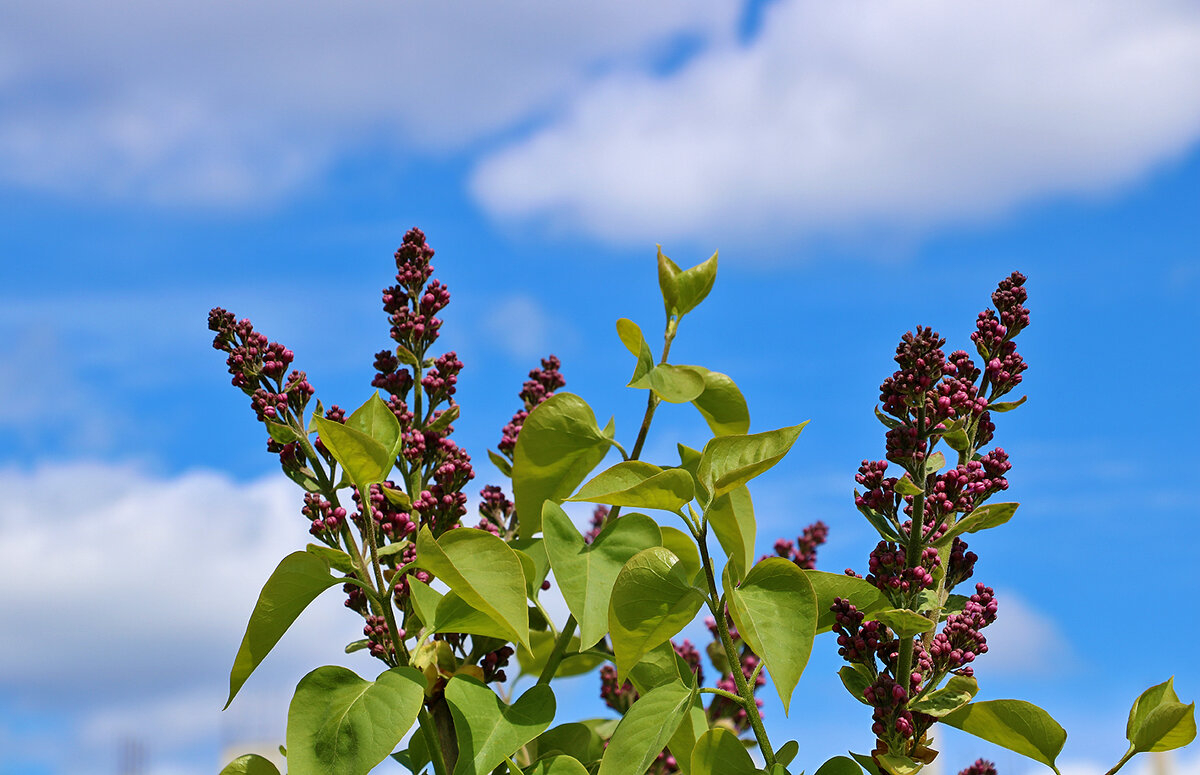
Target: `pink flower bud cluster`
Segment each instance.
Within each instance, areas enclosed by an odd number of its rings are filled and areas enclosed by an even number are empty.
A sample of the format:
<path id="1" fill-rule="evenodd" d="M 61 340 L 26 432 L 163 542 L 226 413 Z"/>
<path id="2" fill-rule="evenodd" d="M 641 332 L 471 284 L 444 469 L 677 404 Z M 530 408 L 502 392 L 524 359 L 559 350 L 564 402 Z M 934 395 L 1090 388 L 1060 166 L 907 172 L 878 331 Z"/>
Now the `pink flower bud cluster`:
<path id="1" fill-rule="evenodd" d="M 507 529 L 512 517 L 514 505 L 499 486 L 489 485 L 483 488 L 480 493 L 481 499 L 479 510 L 481 519 L 477 527 L 499 536 L 501 532 Z"/>
<path id="2" fill-rule="evenodd" d="M 594 509 L 590 519 L 590 528 L 584 535 L 585 542 L 590 545 L 600 533 L 603 529 L 610 511 L 607 506 L 597 505 Z"/>
<path id="3" fill-rule="evenodd" d="M 393 649 L 392 643 L 385 617 L 368 614 L 365 618 L 366 622 L 362 631 L 368 642 L 368 651 L 377 658 L 384 659 Z M 400 636 L 404 638 L 404 632 L 400 631 Z"/>
<path id="4" fill-rule="evenodd" d="M 837 636 L 838 652 L 848 663 L 868 665 L 874 670 L 876 658 L 881 652 L 890 653 L 889 645 L 894 640 L 890 631 L 878 621 L 873 620 L 863 623 L 864 615 L 848 600 L 838 597 L 829 608 L 835 614 L 835 622 L 832 629 Z"/>
<path id="5" fill-rule="evenodd" d="M 372 386 L 384 390 L 387 394 L 395 399 L 404 399 L 413 385 L 412 373 L 406 368 L 402 368 L 399 359 L 389 350 L 383 350 L 376 354 L 374 365 L 376 373 L 371 382 Z"/>
<path id="6" fill-rule="evenodd" d="M 340 506 L 335 507 L 320 495 L 313 493 L 306 493 L 304 497 L 304 505 L 301 510 L 302 514 L 310 520 L 310 534 L 319 537 L 328 536 L 338 531 L 345 522 L 347 514 L 346 510 Z"/>
<path id="7" fill-rule="evenodd" d="M 996 764 L 981 758 L 976 760 L 973 764 L 960 771 L 957 775 L 997 775 Z"/>
<path id="8" fill-rule="evenodd" d="M 502 683 L 508 680 L 504 669 L 515 652 L 510 646 L 505 645 L 495 651 L 487 652 L 479 663 L 483 673 L 483 683 L 495 682 Z"/>
<path id="9" fill-rule="evenodd" d="M 801 535 L 797 538 L 795 543 L 782 539 L 777 540 L 774 546 L 776 555 L 790 560 L 802 569 L 812 569 L 816 568 L 817 552 L 818 548 L 825 543 L 828 537 L 828 526 L 822 521 L 817 521 L 804 528 Z"/>
<path id="10" fill-rule="evenodd" d="M 967 666 L 976 656 L 988 652 L 987 642 L 981 631 L 995 620 L 998 606 L 992 589 L 977 583 L 975 594 L 970 597 L 961 614 L 952 614 L 948 616 L 943 630 L 935 636 L 929 647 L 929 653 L 935 669 L 940 672 L 955 671 L 970 676 L 974 670 Z"/>
<path id="11" fill-rule="evenodd" d="M 898 544 L 881 540 L 869 557 L 869 572 L 865 580 L 886 593 L 898 593 L 902 595 L 918 592 L 933 586 L 933 570 L 941 564 L 936 548 L 926 547 L 922 552 L 918 564 L 910 568 L 907 563 L 905 549 Z"/>
<path id="12" fill-rule="evenodd" d="M 373 520 L 379 533 L 390 542 L 413 537 L 418 527 L 409 512 L 400 509 L 392 504 L 387 498 L 380 484 L 372 484 L 369 490 L 369 499 Z M 359 510 L 350 516 L 361 529 L 363 525 L 363 510 L 360 490 L 353 488 L 353 498 Z M 397 489 L 396 484 L 390 480 L 382 484 L 390 489 Z"/>
<path id="13" fill-rule="evenodd" d="M 516 413 L 511 420 L 502 430 L 502 438 L 498 446 L 499 451 L 510 456 L 515 448 L 517 437 L 530 411 L 567 383 L 560 372 L 561 361 L 552 354 L 541 360 L 541 367 L 530 371 L 528 380 L 524 383 L 519 396 L 523 402 L 523 408 Z"/>
<path id="14" fill-rule="evenodd" d="M 437 338 L 442 321 L 434 316 L 449 303 L 450 293 L 437 279 L 426 285 L 433 272 L 433 266 L 429 263 L 435 251 L 426 243 L 424 232 L 415 228 L 407 232 L 395 256 L 397 285 L 385 289 L 382 295 L 383 307 L 390 317 L 392 339 L 420 358 Z"/>

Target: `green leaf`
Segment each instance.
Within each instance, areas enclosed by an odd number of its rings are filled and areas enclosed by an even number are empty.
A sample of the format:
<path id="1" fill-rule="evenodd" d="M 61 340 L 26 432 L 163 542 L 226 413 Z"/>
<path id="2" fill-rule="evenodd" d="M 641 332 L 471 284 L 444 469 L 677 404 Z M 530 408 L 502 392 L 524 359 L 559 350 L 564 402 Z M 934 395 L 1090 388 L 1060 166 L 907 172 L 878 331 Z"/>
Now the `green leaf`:
<path id="1" fill-rule="evenodd" d="M 493 690 L 474 678 L 456 675 L 446 684 L 445 696 L 453 717 L 460 755 L 453 775 L 487 775 L 506 758 L 544 732 L 550 725 L 555 713 L 555 697 L 549 685 L 534 685 L 511 705 L 505 705 Z"/>
<path id="2" fill-rule="evenodd" d="M 946 464 L 946 460 L 944 454 L 939 451 L 929 456 L 925 462 L 925 467 L 926 475 L 934 474 L 942 470 Z"/>
<path id="3" fill-rule="evenodd" d="M 898 428 L 902 426 L 902 422 L 887 415 L 881 412 L 878 404 L 874 409 L 875 416 L 877 417 L 882 424 L 890 430 Z"/>
<path id="4" fill-rule="evenodd" d="M 752 435 L 734 435 L 715 437 L 705 445 L 697 474 L 700 480 L 715 498 L 740 486 L 771 468 L 786 455 L 807 422 L 798 425 Z"/>
<path id="5" fill-rule="evenodd" d="M 1057 773 L 1055 760 L 1065 744 L 1067 733 L 1047 712 L 1028 702 L 1017 700 L 993 700 L 970 704 L 941 718 L 942 722 L 1047 765 Z"/>
<path id="6" fill-rule="evenodd" d="M 725 374 L 697 366 L 688 366 L 694 371 L 700 373 L 704 381 L 703 392 L 691 402 L 703 416 L 714 436 L 735 435 L 745 434 L 749 431 L 750 423 L 749 411 L 745 398 L 733 380 Z"/>
<path id="7" fill-rule="evenodd" d="M 799 751 L 799 743 L 795 740 L 790 740 L 784 744 L 775 752 L 776 763 L 784 767 L 791 763 Z"/>
<path id="8" fill-rule="evenodd" d="M 277 767 L 269 760 L 257 754 L 246 754 L 235 759 L 220 771 L 220 775 L 279 775 Z"/>
<path id="9" fill-rule="evenodd" d="M 566 755 L 561 755 L 537 761 L 534 766 L 525 771 L 525 775 L 588 775 L 588 770 L 576 759 Z"/>
<path id="10" fill-rule="evenodd" d="M 732 585 L 728 572 L 724 576 L 726 599 L 739 633 L 754 652 L 763 658 L 787 714 L 791 697 L 810 656 L 818 616 L 815 593 L 804 572 L 791 561 L 780 557 L 769 557 L 757 563 L 737 586 Z"/>
<path id="11" fill-rule="evenodd" d="M 1127 726 L 1127 736 L 1135 752 L 1158 752 L 1172 750 L 1188 745 L 1195 739 L 1197 730 L 1194 714 L 1194 703 L 1185 705 L 1180 702 L 1173 688 L 1173 677 L 1166 682 L 1149 688 L 1138 697 L 1131 709 Z"/>
<path id="12" fill-rule="evenodd" d="M 704 515 L 731 563 L 737 566 L 736 578 L 740 580 L 755 561 L 756 524 L 753 503 L 749 490 L 746 486 L 741 486 L 713 500 L 706 510 Z"/>
<path id="13" fill-rule="evenodd" d="M 690 534 L 670 526 L 660 526 L 662 545 L 676 555 L 684 569 L 687 577 L 695 582 L 703 569 L 697 545 Z"/>
<path id="14" fill-rule="evenodd" d="M 676 682 L 657 687 L 638 699 L 617 725 L 602 760 L 598 775 L 643 775 L 671 738 L 691 707 L 696 695 L 695 687 Z"/>
<path id="15" fill-rule="evenodd" d="M 990 412 L 994 412 L 1001 413 L 1010 411 L 1020 406 L 1026 402 L 1028 396 L 1024 396 L 1018 400 L 1009 402 L 996 402 L 988 404 L 987 409 Z"/>
<path id="16" fill-rule="evenodd" d="M 869 756 L 850 752 L 851 757 L 870 775 L 881 775 L 878 767 L 873 759 Z"/>
<path id="17" fill-rule="evenodd" d="M 885 753 L 876 755 L 877 760 L 884 770 L 892 775 L 916 775 L 923 766 L 907 756 L 889 753 Z"/>
<path id="18" fill-rule="evenodd" d="M 903 609 L 885 609 L 870 614 L 868 619 L 877 620 L 891 628 L 899 638 L 911 637 L 923 632 L 930 631 L 935 627 L 935 623 L 914 611 Z"/>
<path id="19" fill-rule="evenodd" d="M 639 514 L 628 514 L 609 521 L 589 547 L 560 506 L 548 500 L 543 508 L 543 525 L 545 545 L 556 580 L 569 609 L 579 623 L 581 648 L 591 648 L 608 632 L 609 604 L 613 586 L 620 571 L 627 561 L 642 550 L 661 543 L 660 527 L 649 517 Z"/>
<path id="20" fill-rule="evenodd" d="M 692 754 L 692 775 L 755 775 L 758 771 L 744 744 L 731 732 L 721 726 L 706 731 L 696 742 Z"/>
<path id="21" fill-rule="evenodd" d="M 292 427 L 286 424 L 276 422 L 269 420 L 264 420 L 266 427 L 271 438 L 275 441 L 281 444 L 286 444 L 298 441 L 300 437 Z"/>
<path id="22" fill-rule="evenodd" d="M 527 588 L 530 598 L 534 599 L 541 590 L 541 586 L 550 571 L 549 561 L 542 538 L 521 538 L 508 542 L 518 553 L 526 574 Z"/>
<path id="23" fill-rule="evenodd" d="M 862 775 L 862 769 L 853 759 L 843 756 L 837 756 L 828 760 L 821 765 L 814 775 Z"/>
<path id="24" fill-rule="evenodd" d="M 685 271 L 681 270 L 672 260 L 663 254 L 660 247 L 658 253 L 658 262 L 659 282 L 667 314 L 682 316 L 691 311 L 705 299 L 711 290 L 715 281 L 718 262 L 717 253 L 704 262 Z"/>
<path id="25" fill-rule="evenodd" d="M 521 674 L 537 676 L 542 672 L 553 650 L 557 637 L 552 631 L 530 633 L 531 650 L 518 644 L 516 652 Z M 569 641 L 567 650 L 555 673 L 555 677 L 564 677 L 583 674 L 592 671 L 608 660 L 603 654 L 594 652 L 580 653 L 580 639 L 573 635 Z"/>
<path id="26" fill-rule="evenodd" d="M 891 541 L 900 542 L 901 538 L 895 527 L 891 524 L 889 520 L 881 514 L 871 509 L 861 505 L 858 510 L 876 530 L 884 540 Z M 853 493 L 856 499 L 861 495 L 856 488 Z"/>
<path id="27" fill-rule="evenodd" d="M 985 504 L 976 508 L 957 522 L 932 544 L 939 547 L 949 545 L 955 537 L 964 533 L 973 533 L 1006 523 L 1011 519 L 1019 505 L 1018 503 L 996 503 Z"/>
<path id="28" fill-rule="evenodd" d="M 936 717 L 942 717 L 962 707 L 971 701 L 978 691 L 977 681 L 973 677 L 953 675 L 949 680 L 946 685 L 907 705 L 909 710 Z"/>
<path id="29" fill-rule="evenodd" d="M 488 449 L 488 455 L 490 460 L 500 473 L 510 478 L 512 477 L 512 463 L 507 458 L 495 451 Z"/>
<path id="30" fill-rule="evenodd" d="M 619 506 L 659 509 L 676 512 L 694 498 L 694 487 L 691 475 L 683 470 L 674 468 L 665 470 L 646 462 L 632 460 L 619 463 L 601 473 L 586 483 L 569 501 L 579 501 Z"/>
<path id="31" fill-rule="evenodd" d="M 428 586 L 413 579 L 410 583 L 410 596 L 417 613 L 428 632 L 446 632 L 463 633 L 498 638 L 507 642 L 510 638 L 509 628 L 497 621 L 489 614 L 472 607 L 453 591 L 443 595 Z"/>
<path id="32" fill-rule="evenodd" d="M 396 667 L 384 672 L 373 682 L 367 681 L 344 667 L 327 666 L 316 669 L 301 679 L 289 708 L 286 736 L 289 774 L 294 775 L 365 775 L 392 752 L 416 719 L 424 698 L 426 683 L 419 671 L 409 667 Z"/>
<path id="33" fill-rule="evenodd" d="M 408 511 L 412 509 L 411 500 L 407 493 L 401 490 L 389 487 L 381 484 L 380 488 L 389 503 L 403 510 Z"/>
<path id="34" fill-rule="evenodd" d="M 524 423 L 515 448 L 512 471 L 515 506 L 520 519 L 519 526 L 522 537 L 532 536 L 541 530 L 542 503 L 547 500 L 558 501 L 568 497 L 606 455 L 612 441 L 597 425 L 593 412 L 584 400 L 571 393 L 559 392 L 544 401 L 531 411 Z"/>
<path id="35" fill-rule="evenodd" d="M 670 642 L 664 642 L 648 652 L 630 672 L 628 677 L 639 695 L 645 695 L 657 687 L 676 682 L 692 685 L 697 681 L 691 667 L 678 655 Z M 688 712 L 684 716 L 675 732 L 668 741 L 667 747 L 675 757 L 680 771 L 686 775 L 691 774 L 691 760 L 693 748 L 700 735 L 709 728 L 707 715 L 697 693 Z"/>
<path id="36" fill-rule="evenodd" d="M 324 560 L 308 552 L 298 551 L 286 556 L 267 580 L 254 607 L 230 674 L 230 691 L 225 707 L 227 708 L 249 676 L 263 660 L 303 610 L 323 591 L 343 581 L 330 575 L 328 564 Z"/>
<path id="37" fill-rule="evenodd" d="M 384 401 L 376 393 L 346 419 L 345 426 L 361 432 L 378 443 L 389 452 L 389 456 L 393 458 L 398 455 L 401 442 L 401 431 L 398 419 Z"/>
<path id="38" fill-rule="evenodd" d="M 629 381 L 630 386 L 639 380 L 654 368 L 654 358 L 639 326 L 631 320 L 622 317 L 616 324 L 618 334 L 622 342 L 626 347 L 637 359 L 635 370 Z"/>
<path id="39" fill-rule="evenodd" d="M 332 568 L 344 573 L 350 573 L 354 570 L 351 558 L 344 552 L 325 545 L 311 544 L 306 545 L 306 551 L 322 559 L 328 567 Z"/>
<path id="40" fill-rule="evenodd" d="M 694 618 L 704 601 L 704 594 L 694 587 L 685 567 L 674 553 L 662 547 L 651 547 L 633 556 L 620 571 L 613 586 L 609 610 L 609 627 L 620 681 L 630 670 L 650 650 L 674 636 Z"/>
<path id="41" fill-rule="evenodd" d="M 586 724 L 576 722 L 559 725 L 548 730 L 540 735 L 527 746 L 531 760 L 535 761 L 549 757 L 567 756 L 586 763 L 597 761 L 602 757 L 604 749 L 604 739 Z"/>
<path id="42" fill-rule="evenodd" d="M 831 630 L 835 620 L 834 614 L 829 610 L 835 598 L 839 597 L 847 600 L 861 612 L 868 614 L 888 607 L 887 599 L 873 585 L 861 578 L 813 570 L 805 570 L 804 573 L 811 584 L 816 595 L 819 614 L 817 621 L 817 634 L 823 633 Z"/>
<path id="43" fill-rule="evenodd" d="M 864 696 L 865 689 L 871 685 L 871 679 L 863 674 L 853 666 L 848 665 L 839 669 L 838 674 L 843 684 L 852 697 L 864 704 L 869 705 L 872 704 L 866 700 Z"/>
<path id="44" fill-rule="evenodd" d="M 970 446 L 970 440 L 964 430 L 959 420 L 945 422 L 946 429 L 943 433 L 942 437 L 945 442 L 954 450 L 961 453 L 967 451 Z"/>
<path id="45" fill-rule="evenodd" d="M 443 411 L 431 422 L 424 428 L 427 431 L 446 433 L 453 422 L 459 418 L 461 411 L 459 404 L 454 404 Z"/>
<path id="46" fill-rule="evenodd" d="M 689 366 L 680 366 L 664 363 L 656 366 L 640 378 L 630 383 L 629 387 L 652 390 L 661 399 L 670 403 L 688 403 L 699 397 L 705 390 L 704 376 Z"/>
<path id="47" fill-rule="evenodd" d="M 697 499 L 703 508 L 707 508 L 711 497 L 697 476 L 702 453 L 682 444 L 676 444 L 681 460 L 680 468 L 686 471 L 693 477 Z"/>
<path id="48" fill-rule="evenodd" d="M 349 477 L 361 490 L 372 484 L 384 481 L 393 467 L 394 457 L 389 449 L 361 431 L 321 417 L 313 418 L 320 437 L 325 446 L 343 467 Z"/>
<path id="49" fill-rule="evenodd" d="M 909 496 L 914 496 L 923 492 L 922 488 L 912 481 L 913 480 L 906 474 L 898 479 L 894 487 L 894 491 L 900 495 Z"/>
<path id="50" fill-rule="evenodd" d="M 420 366 L 420 360 L 413 352 L 403 345 L 396 346 L 396 354 L 399 360 L 404 364 L 410 366 Z"/>
<path id="51" fill-rule="evenodd" d="M 518 556 L 504 541 L 484 530 L 467 529 L 451 530 L 435 541 L 427 525 L 423 526 L 417 538 L 417 566 L 429 571 L 445 583 L 472 608 L 485 613 L 504 628 L 510 640 L 528 645 L 529 632 L 524 571 Z"/>

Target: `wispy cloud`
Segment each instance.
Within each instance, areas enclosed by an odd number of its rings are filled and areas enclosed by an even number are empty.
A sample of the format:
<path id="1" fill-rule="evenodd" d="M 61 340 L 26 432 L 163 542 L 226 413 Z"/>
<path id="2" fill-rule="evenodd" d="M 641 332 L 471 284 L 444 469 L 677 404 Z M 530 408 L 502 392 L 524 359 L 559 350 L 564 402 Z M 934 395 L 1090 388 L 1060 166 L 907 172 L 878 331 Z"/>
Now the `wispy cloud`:
<path id="1" fill-rule="evenodd" d="M 1067 0 L 1049 5 L 1031 0 L 989 5 L 938 0 L 917 5 L 900 1 L 827 3 L 814 0 L 788 0 L 769 7 L 761 36 L 746 47 L 733 42 L 709 50 L 672 75 L 619 73 L 581 94 L 563 116 L 481 162 L 472 181 L 478 201 L 498 219 L 532 219 L 621 243 L 734 234 L 757 239 L 868 228 L 901 232 L 997 216 L 1017 206 L 1053 195 L 1090 195 L 1112 190 L 1188 148 L 1200 134 L 1200 95 L 1193 75 L 1200 70 L 1200 8 L 1178 0 L 1154 0 L 1134 6 L 1116 1 Z"/>
<path id="2" fill-rule="evenodd" d="M 592 71 L 645 60 L 665 41 L 682 34 L 706 40 L 732 29 L 739 5 L 728 0 L 669 0 L 651 5 L 624 0 L 580 6 L 537 0 L 498 4 L 425 1 L 334 5 L 313 0 L 268 0 L 251 4 L 184 0 L 167 4 L 136 0 L 98 4 L 74 0 L 17 0 L 6 4 L 0 46 L 0 181 L 72 193 L 172 202 L 245 205 L 295 190 L 346 150 L 371 142 L 395 149 L 446 151 L 522 121 L 578 87 Z"/>

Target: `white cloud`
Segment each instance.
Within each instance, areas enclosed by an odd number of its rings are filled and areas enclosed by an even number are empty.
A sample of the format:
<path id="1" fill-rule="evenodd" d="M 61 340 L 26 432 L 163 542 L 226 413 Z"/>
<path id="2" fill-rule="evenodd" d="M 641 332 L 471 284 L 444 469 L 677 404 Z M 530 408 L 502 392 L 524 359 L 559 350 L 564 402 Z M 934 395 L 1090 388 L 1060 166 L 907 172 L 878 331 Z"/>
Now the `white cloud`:
<path id="1" fill-rule="evenodd" d="M 58 731 L 44 732 L 34 755 L 45 756 L 57 771 L 108 772 L 119 740 L 136 739 L 146 746 L 153 773 L 195 764 L 193 751 L 211 749 L 213 771 L 219 741 L 235 743 L 247 734 L 281 738 L 292 688 L 303 674 L 322 663 L 342 663 L 368 676 L 375 667 L 369 658 L 342 653 L 344 644 L 359 637 L 360 621 L 341 607 L 333 591 L 307 610 L 247 684 L 228 712 L 221 714 L 231 663 L 260 587 L 282 556 L 303 546 L 309 537 L 295 488 L 281 477 L 241 485 L 215 473 L 195 472 L 164 480 L 134 468 L 99 464 L 74 464 L 33 469 L 0 468 L 0 488 L 6 496 L 0 515 L 0 617 L 0 653 L 21 657 L 0 661 L 0 693 L 14 710 L 57 721 L 64 739 L 51 739 Z"/>
<path id="2" fill-rule="evenodd" d="M 984 674 L 1003 674 L 1019 676 L 1042 676 L 1060 672 L 1073 666 L 1077 660 L 1074 652 L 1059 626 L 1054 620 L 1038 611 L 1023 599 L 1011 591 L 998 590 L 996 596 L 999 606 L 996 621 L 984 631 L 989 649 L 986 655 L 980 658 L 977 668 Z"/>
<path id="3" fill-rule="evenodd" d="M 542 305 L 529 296 L 517 295 L 501 299 L 484 320 L 486 333 L 510 355 L 522 362 L 547 355 L 553 347 L 551 333 L 561 345 L 563 331 L 570 331 L 557 321 L 552 320 Z"/>
<path id="4" fill-rule="evenodd" d="M 834 232 L 865 227 L 897 232 L 996 216 L 1024 203 L 1055 195 L 1093 195 L 1111 190 L 1184 151 L 1200 134 L 1200 95 L 1194 76 L 1200 69 L 1200 6 L 1184 0 L 1154 0 L 1133 4 L 1112 0 L 1017 1 L 1002 3 L 883 0 L 785 0 L 769 7 L 761 36 L 745 48 L 733 42 L 711 48 L 678 72 L 665 76 L 618 73 L 586 91 L 556 121 L 480 162 L 471 183 L 478 201 L 497 218 L 541 220 L 558 229 L 577 229 L 614 242 L 644 242 L 685 237 L 756 237 Z"/>
<path id="5" fill-rule="evenodd" d="M 243 203 L 259 201 L 295 188 L 355 144 L 380 141 L 391 147 L 442 150 L 454 148 L 527 119 L 571 91 L 597 70 L 644 61 L 666 40 L 682 34 L 710 38 L 732 28 L 739 5 L 729 0 L 668 0 L 650 5 L 627 0 L 582 5 L 528 0 L 500 4 L 434 1 L 326 3 L 318 0 L 239 2 L 123 0 L 100 4 L 74 0 L 17 0 L 6 3 L 0 48 L 0 180 L 53 190 L 154 199 L 171 202 Z"/>

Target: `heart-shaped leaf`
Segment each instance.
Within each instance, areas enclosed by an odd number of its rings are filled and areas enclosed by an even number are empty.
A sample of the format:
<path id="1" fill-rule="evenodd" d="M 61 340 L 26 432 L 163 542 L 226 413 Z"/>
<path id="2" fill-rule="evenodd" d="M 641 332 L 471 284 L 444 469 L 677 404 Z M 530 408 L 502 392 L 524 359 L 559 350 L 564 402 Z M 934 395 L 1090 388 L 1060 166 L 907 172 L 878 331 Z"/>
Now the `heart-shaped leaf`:
<path id="1" fill-rule="evenodd" d="M 877 760 L 884 770 L 891 775 L 915 775 L 921 770 L 922 765 L 910 758 L 902 755 L 890 753 L 876 754 Z"/>
<path id="2" fill-rule="evenodd" d="M 1166 682 L 1149 688 L 1138 697 L 1131 709 L 1127 726 L 1127 736 L 1134 752 L 1158 752 L 1172 750 L 1189 744 L 1195 739 L 1197 730 L 1194 715 L 1194 703 L 1186 705 L 1180 702 L 1173 688 L 1173 677 Z"/>
<path id="3" fill-rule="evenodd" d="M 325 560 L 305 551 L 298 551 L 286 556 L 267 580 L 256 603 L 230 673 L 230 691 L 225 707 L 227 708 L 250 675 L 263 660 L 303 610 L 323 591 L 344 581 L 332 576 Z"/>
<path id="4" fill-rule="evenodd" d="M 696 695 L 695 688 L 678 681 L 657 687 L 639 698 L 620 721 L 613 733 L 601 763 L 598 775 L 643 775 L 666 745 L 691 707 Z"/>
<path id="5" fill-rule="evenodd" d="M 704 601 L 704 594 L 693 586 L 685 567 L 674 553 L 663 547 L 655 547 L 641 551 L 632 557 L 620 571 L 613 586 L 609 610 L 609 626 L 619 677 L 626 677 L 630 670 L 650 650 L 674 636 L 694 618 Z"/>
<path id="6" fill-rule="evenodd" d="M 691 535 L 677 528 L 663 525 L 660 529 L 662 540 L 662 545 L 676 555 L 689 578 L 695 580 L 699 575 L 703 568 L 697 545 Z"/>
<path id="7" fill-rule="evenodd" d="M 519 517 L 519 527 L 522 537 L 531 537 L 541 530 L 542 503 L 547 500 L 558 502 L 569 496 L 605 456 L 611 445 L 611 432 L 599 430 L 592 410 L 582 398 L 571 393 L 559 392 L 548 398 L 531 411 L 524 423 L 515 448 L 512 472 L 515 507 Z"/>
<path id="8" fill-rule="evenodd" d="M 525 775 L 588 775 L 588 770 L 575 758 L 565 755 L 560 755 L 537 761 L 534 766 L 525 771 Z"/>
<path id="9" fill-rule="evenodd" d="M 705 384 L 703 375 L 689 366 L 680 366 L 664 363 L 656 366 L 640 378 L 630 383 L 629 387 L 652 390 L 661 400 L 671 403 L 686 403 L 698 398 L 704 392 Z"/>
<path id="10" fill-rule="evenodd" d="M 730 562 L 737 565 L 736 579 L 740 580 L 755 561 L 756 524 L 753 503 L 748 487 L 741 486 L 713 500 L 704 513 L 705 518 L 711 527 Z"/>
<path id="11" fill-rule="evenodd" d="M 813 570 L 805 570 L 805 574 L 811 584 L 816 595 L 819 614 L 817 622 L 817 634 L 830 631 L 836 619 L 830 609 L 835 597 L 847 600 L 861 612 L 867 614 L 890 607 L 887 600 L 878 589 L 862 578 Z"/>
<path id="12" fill-rule="evenodd" d="M 691 475 L 680 469 L 664 469 L 641 461 L 632 460 L 619 463 L 599 474 L 588 482 L 574 495 L 566 500 L 642 508 L 651 508 L 677 512 L 694 498 L 694 487 Z"/>
<path id="13" fill-rule="evenodd" d="M 567 756 L 586 763 L 597 761 L 602 757 L 606 741 L 586 724 L 574 722 L 559 725 L 548 730 L 540 735 L 526 747 L 532 760 L 536 761 L 550 757 Z"/>
<path id="14" fill-rule="evenodd" d="M 631 353 L 638 359 L 634 372 L 629 381 L 630 385 L 642 378 L 654 367 L 654 358 L 639 326 L 631 320 L 622 317 L 616 324 L 618 334 L 622 342 Z"/>
<path id="15" fill-rule="evenodd" d="M 510 633 L 507 639 L 528 645 L 529 631 L 524 570 L 516 553 L 501 539 L 484 530 L 468 529 L 451 530 L 435 541 L 427 525 L 423 526 L 417 538 L 417 565 L 431 572 L 471 607 L 488 615 Z"/>
<path id="16" fill-rule="evenodd" d="M 393 459 L 398 454 L 401 443 L 401 431 L 398 419 L 384 401 L 376 393 L 346 419 L 345 425 L 361 432 L 381 445 Z"/>
<path id="17" fill-rule="evenodd" d="M 643 514 L 627 514 L 609 522 L 589 547 L 560 506 L 548 500 L 543 507 L 543 525 L 545 546 L 556 580 L 569 609 L 579 623 L 582 649 L 592 648 L 608 631 L 608 611 L 613 586 L 621 569 L 630 558 L 644 549 L 660 544 L 661 536 L 658 524 Z"/>
<path id="18" fill-rule="evenodd" d="M 785 456 L 808 421 L 799 425 L 756 434 L 719 436 L 712 439 L 705 445 L 697 473 L 699 479 L 714 498 L 731 491 L 771 468 Z"/>
<path id="19" fill-rule="evenodd" d="M 955 537 L 964 533 L 973 533 L 1009 522 L 1020 504 L 1014 503 L 996 503 L 979 506 L 961 519 L 932 544 L 939 547 L 949 545 Z"/>
<path id="20" fill-rule="evenodd" d="M 453 717 L 460 753 L 453 775 L 487 775 L 513 753 L 534 739 L 548 728 L 555 714 L 555 697 L 549 686 L 541 684 L 533 686 L 511 705 L 505 705 L 495 693 L 483 683 L 473 678 L 456 675 L 446 684 L 445 696 Z"/>
<path id="21" fill-rule="evenodd" d="M 949 680 L 945 686 L 931 692 L 927 695 L 910 703 L 907 708 L 911 711 L 919 712 L 929 716 L 942 717 L 964 706 L 971 701 L 978 691 L 978 683 L 973 677 L 954 675 Z"/>
<path id="22" fill-rule="evenodd" d="M 731 583 L 729 573 L 724 576 L 726 599 L 738 631 L 753 651 L 763 659 L 787 714 L 792 695 L 810 656 L 818 617 L 815 594 L 803 571 L 791 561 L 780 557 L 769 557 L 757 563 L 737 586 Z"/>
<path id="23" fill-rule="evenodd" d="M 348 669 L 336 666 L 325 666 L 312 671 L 300 681 L 289 708 L 286 734 L 289 775 L 365 775 L 392 752 L 416 719 L 424 698 L 426 683 L 419 672 L 409 667 L 396 667 L 382 673 L 374 682 L 366 681 Z"/>
<path id="24" fill-rule="evenodd" d="M 269 760 L 257 754 L 247 754 L 233 760 L 220 771 L 219 775 L 280 775 L 277 767 Z"/>
<path id="25" fill-rule="evenodd" d="M 695 744 L 692 754 L 692 775 L 755 775 L 758 771 L 743 742 L 727 729 L 720 727 L 715 727 L 702 734 Z"/>
<path id="26" fill-rule="evenodd" d="M 1028 702 L 1017 700 L 993 700 L 970 704 L 941 718 L 942 722 L 1047 765 L 1057 773 L 1055 761 L 1066 741 L 1067 733 L 1046 711 Z"/>
<path id="27" fill-rule="evenodd" d="M 815 775 L 862 775 L 862 769 L 853 759 L 843 756 L 835 756 L 823 763 L 817 770 Z"/>
<path id="28" fill-rule="evenodd" d="M 352 482 L 362 490 L 370 485 L 384 481 L 393 467 L 395 460 L 391 450 L 358 429 L 321 417 L 315 417 L 314 421 L 321 441 L 343 468 Z"/>
<path id="29" fill-rule="evenodd" d="M 731 378 L 724 374 L 696 366 L 688 366 L 702 375 L 704 382 L 704 391 L 691 402 L 703 416 L 714 436 L 745 434 L 749 431 L 750 419 L 747 403 L 740 390 Z"/>

